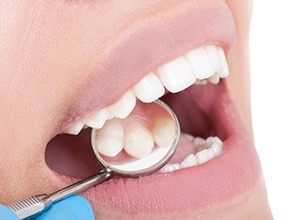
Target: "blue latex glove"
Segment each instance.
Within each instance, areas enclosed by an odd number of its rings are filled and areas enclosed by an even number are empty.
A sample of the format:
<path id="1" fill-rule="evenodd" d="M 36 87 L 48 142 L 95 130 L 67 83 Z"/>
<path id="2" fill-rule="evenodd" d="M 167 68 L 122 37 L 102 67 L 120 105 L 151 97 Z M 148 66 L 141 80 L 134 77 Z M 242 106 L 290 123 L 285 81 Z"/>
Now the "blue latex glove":
<path id="1" fill-rule="evenodd" d="M 57 203 L 53 204 L 49 210 L 37 218 L 37 220 L 80 220 L 93 220 L 95 219 L 93 211 L 88 201 L 84 198 L 80 196 L 72 196 Z M 4 206 L 0 205 L 0 220 L 18 220 L 18 218 L 12 210 Z"/>

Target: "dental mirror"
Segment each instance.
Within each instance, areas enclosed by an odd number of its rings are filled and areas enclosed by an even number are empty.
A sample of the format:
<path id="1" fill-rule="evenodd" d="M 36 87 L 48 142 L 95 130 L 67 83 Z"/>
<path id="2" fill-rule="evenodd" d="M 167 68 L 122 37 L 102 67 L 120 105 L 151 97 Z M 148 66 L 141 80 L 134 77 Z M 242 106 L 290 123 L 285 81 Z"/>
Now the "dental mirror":
<path id="1" fill-rule="evenodd" d="M 150 113 L 145 112 L 145 109 L 152 109 L 152 111 L 156 116 L 151 122 L 159 121 L 158 126 L 162 127 L 166 127 L 166 129 L 172 129 L 171 138 L 170 137 L 170 131 L 166 136 L 162 130 L 159 139 L 165 138 L 167 139 L 164 144 L 164 146 L 158 146 L 158 144 L 153 148 L 150 154 L 144 157 L 140 158 L 136 158 L 129 155 L 123 150 L 115 157 L 108 157 L 99 153 L 98 154 L 96 141 L 97 139 L 97 129 L 93 129 L 91 136 L 91 141 L 92 147 L 97 158 L 101 165 L 107 169 L 109 169 L 115 174 L 125 177 L 135 177 L 144 176 L 154 172 L 158 170 L 164 166 L 169 160 L 174 153 L 177 148 L 179 140 L 180 134 L 180 128 L 178 120 L 174 112 L 163 102 L 158 100 L 153 103 L 145 104 L 143 103 L 144 112 L 150 117 Z M 151 124 L 147 127 L 156 126 Z M 140 146 L 141 148 L 144 146 Z"/>
<path id="2" fill-rule="evenodd" d="M 104 155 L 99 152 L 99 143 L 97 143 L 98 133 L 99 129 L 93 129 L 91 135 L 91 144 L 96 157 L 103 168 L 99 173 L 95 175 L 80 181 L 51 194 L 45 194 L 33 196 L 10 205 L 9 207 L 15 212 L 20 219 L 24 219 L 30 217 L 35 217 L 41 214 L 51 206 L 51 204 L 69 196 L 84 191 L 113 177 L 113 176 L 130 177 L 139 177 L 148 175 L 157 171 L 165 165 L 171 158 L 175 152 L 178 146 L 180 137 L 180 126 L 177 117 L 170 107 L 160 100 L 147 104 L 143 103 L 143 109 L 146 114 L 151 115 L 147 109 L 152 109 L 152 117 L 153 121 L 146 123 L 150 130 L 152 127 L 167 127 L 168 129 L 172 128 L 173 132 L 168 132 L 168 136 L 163 132 L 156 133 L 160 141 L 157 141 L 147 156 L 140 157 L 136 157 L 129 154 L 125 150 L 121 150 L 115 157 Z M 164 119 L 156 123 L 152 123 L 155 121 L 157 115 Z M 161 140 L 166 136 L 168 140 Z M 141 117 L 136 119 L 144 121 Z M 158 129 L 158 131 L 163 131 L 163 129 Z M 158 143 L 163 143 L 161 147 Z"/>

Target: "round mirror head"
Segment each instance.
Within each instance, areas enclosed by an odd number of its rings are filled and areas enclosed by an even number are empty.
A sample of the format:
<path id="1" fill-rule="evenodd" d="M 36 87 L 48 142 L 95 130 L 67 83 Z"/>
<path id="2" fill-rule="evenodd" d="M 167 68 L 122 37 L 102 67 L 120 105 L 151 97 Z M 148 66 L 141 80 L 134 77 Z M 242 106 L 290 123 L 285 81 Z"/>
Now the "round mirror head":
<path id="1" fill-rule="evenodd" d="M 178 146 L 180 137 L 180 126 L 177 118 L 171 108 L 162 101 L 158 100 L 150 104 L 138 103 L 133 111 L 125 120 L 117 119 L 111 119 L 116 121 L 107 122 L 102 129 L 92 129 L 91 142 L 93 150 L 100 164 L 105 167 L 122 176 L 133 177 L 145 176 L 158 170 L 164 166 L 171 158 L 175 152 Z M 115 151 L 111 151 L 109 147 L 113 147 Z"/>

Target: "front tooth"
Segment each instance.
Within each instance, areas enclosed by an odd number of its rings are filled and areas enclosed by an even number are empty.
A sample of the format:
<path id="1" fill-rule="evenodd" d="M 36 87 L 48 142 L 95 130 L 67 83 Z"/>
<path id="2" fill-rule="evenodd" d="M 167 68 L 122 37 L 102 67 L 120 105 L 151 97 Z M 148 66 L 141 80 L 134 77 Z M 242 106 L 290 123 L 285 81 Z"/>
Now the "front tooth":
<path id="1" fill-rule="evenodd" d="M 98 129 L 102 128 L 104 124 L 108 118 L 109 114 L 108 110 L 105 108 L 101 110 L 92 114 L 92 115 L 85 119 L 84 122 L 85 124 L 91 127 Z"/>
<path id="2" fill-rule="evenodd" d="M 214 66 L 214 70 L 215 72 L 219 72 L 221 69 L 221 60 L 219 54 L 219 53 L 216 46 L 214 45 L 208 45 L 204 47 L 208 54 L 210 58 L 211 59 Z"/>
<path id="3" fill-rule="evenodd" d="M 129 89 L 121 98 L 121 99 L 112 105 L 108 107 L 109 110 L 115 117 L 123 119 L 125 118 L 131 113 L 135 106 L 136 102 L 136 97 L 132 91 L 130 90 Z"/>
<path id="4" fill-rule="evenodd" d="M 173 171 L 181 169 L 181 167 L 179 163 L 174 163 L 176 164 L 167 164 L 162 168 L 158 171 L 161 173 L 173 172 Z"/>
<path id="5" fill-rule="evenodd" d="M 186 54 L 185 56 L 187 60 L 191 66 L 197 79 L 204 80 L 202 79 L 206 79 L 215 74 L 215 69 L 212 61 L 209 55 L 205 49 L 204 48 L 200 48 L 191 51 Z"/>
<path id="6" fill-rule="evenodd" d="M 151 134 L 148 129 L 141 124 L 139 123 L 134 123 L 129 126 L 129 127 L 127 131 L 125 132 L 124 149 L 128 154 L 134 157 L 138 158 L 142 158 L 150 154 L 154 146 L 154 142 Z"/>
<path id="7" fill-rule="evenodd" d="M 151 73 L 146 76 L 138 83 L 134 86 L 133 87 L 132 89 L 137 98 L 141 100 L 142 102 L 149 103 L 154 101 L 163 95 L 165 91 L 163 86 L 161 82 L 155 74 L 151 72 Z"/>
<path id="8" fill-rule="evenodd" d="M 224 78 L 229 76 L 229 69 L 225 54 L 222 48 L 221 47 L 217 47 L 217 49 L 219 56 L 221 64 L 221 68 L 219 72 L 220 73 L 218 73 L 221 78 Z"/>
<path id="9" fill-rule="evenodd" d="M 83 128 L 84 124 L 84 123 L 80 121 L 76 123 L 67 128 L 64 132 L 65 133 L 71 134 L 74 135 L 78 135 Z"/>
<path id="10" fill-rule="evenodd" d="M 102 129 L 97 130 L 95 141 L 96 147 L 99 153 L 104 155 L 106 156 L 113 157 L 117 155 L 123 148 L 123 139 L 124 133 L 123 128 L 119 119 L 114 119 L 107 121 Z"/>
<path id="11" fill-rule="evenodd" d="M 190 167 L 194 166 L 198 164 L 196 156 L 193 154 L 191 154 L 183 160 L 181 164 L 181 167 L 184 168 Z"/>
<path id="12" fill-rule="evenodd" d="M 194 83 L 195 83 L 196 79 L 194 75 L 193 71 L 187 61 L 183 56 L 181 56 L 175 60 L 161 66 L 157 69 L 158 76 L 164 85 L 170 92 L 175 93 L 180 91 L 188 87 Z"/>
<path id="13" fill-rule="evenodd" d="M 153 125 L 152 132 L 153 137 L 156 144 L 161 147 L 168 147 L 173 142 L 174 138 L 175 127 L 174 122 L 172 119 L 164 117 L 160 117 L 155 120 Z"/>

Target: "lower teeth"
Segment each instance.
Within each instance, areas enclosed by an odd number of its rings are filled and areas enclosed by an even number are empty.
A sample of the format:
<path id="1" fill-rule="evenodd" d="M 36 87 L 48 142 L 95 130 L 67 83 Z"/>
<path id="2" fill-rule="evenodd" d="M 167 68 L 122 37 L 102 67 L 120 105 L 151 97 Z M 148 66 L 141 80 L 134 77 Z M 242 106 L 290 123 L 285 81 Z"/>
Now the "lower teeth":
<path id="1" fill-rule="evenodd" d="M 165 173 L 170 172 L 181 169 L 198 165 L 205 163 L 222 154 L 223 150 L 223 143 L 220 139 L 220 138 L 216 136 L 214 137 L 209 137 L 206 139 L 204 139 L 200 137 L 194 137 L 188 134 L 184 134 L 184 137 L 195 145 L 197 153 L 195 154 L 191 154 L 184 159 L 181 163 L 166 164 L 162 169 L 160 169 L 159 173 Z"/>

